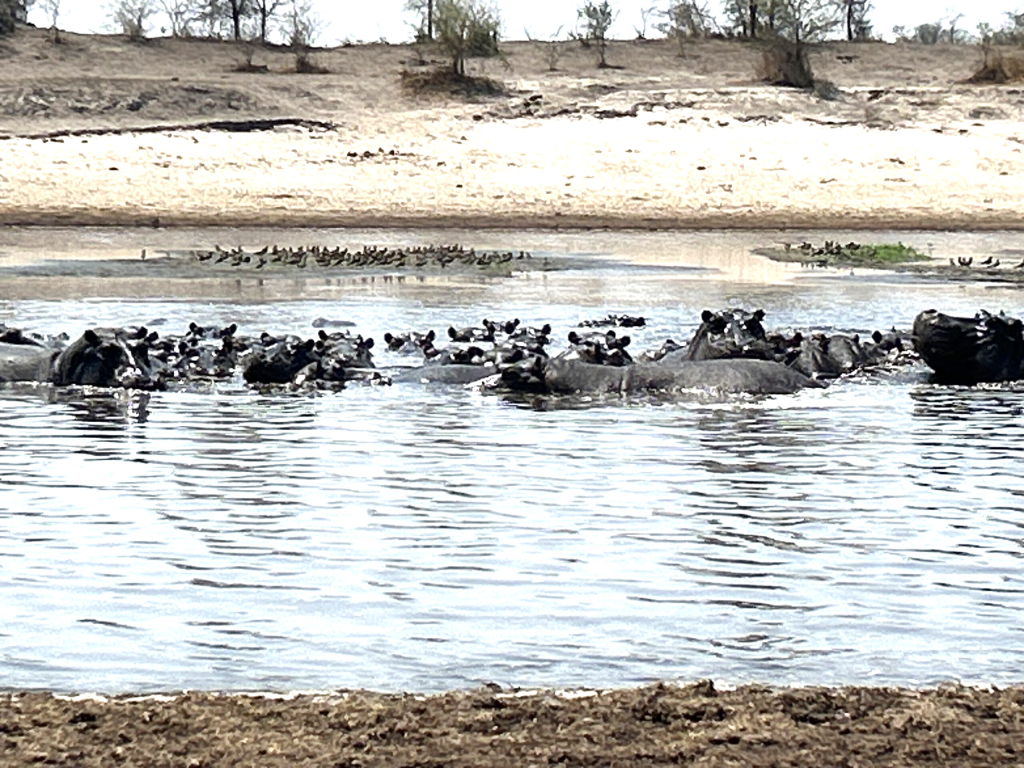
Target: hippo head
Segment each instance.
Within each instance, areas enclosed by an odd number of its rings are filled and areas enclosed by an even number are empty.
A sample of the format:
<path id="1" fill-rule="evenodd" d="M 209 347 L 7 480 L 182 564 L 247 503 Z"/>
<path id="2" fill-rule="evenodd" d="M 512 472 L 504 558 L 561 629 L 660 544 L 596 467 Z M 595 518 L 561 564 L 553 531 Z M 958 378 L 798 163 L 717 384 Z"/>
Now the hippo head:
<path id="1" fill-rule="evenodd" d="M 514 363 L 502 368 L 500 378 L 502 386 L 515 391 L 540 393 L 548 391 L 545 379 L 545 370 L 549 359 L 540 355 L 526 355 Z"/>
<path id="2" fill-rule="evenodd" d="M 153 377 L 148 365 L 145 329 L 127 331 L 120 329 L 91 329 L 85 331 L 81 337 L 66 348 L 59 354 L 54 364 L 52 382 L 58 386 L 85 385 L 108 387 L 154 388 L 158 383 Z"/>
<path id="3" fill-rule="evenodd" d="M 701 316 L 702 321 L 688 347 L 687 360 L 699 360 L 746 357 L 750 358 L 771 359 L 771 349 L 761 322 L 765 316 L 763 310 L 752 312 L 734 308 L 715 313 L 705 309 Z"/>
<path id="4" fill-rule="evenodd" d="M 935 371 L 935 379 L 943 383 L 970 384 L 1021 379 L 1024 374 L 1024 338 L 1021 320 L 980 311 L 974 318 L 951 317 L 931 309 L 918 314 L 913 326 L 913 343 L 916 350 L 927 364 Z"/>

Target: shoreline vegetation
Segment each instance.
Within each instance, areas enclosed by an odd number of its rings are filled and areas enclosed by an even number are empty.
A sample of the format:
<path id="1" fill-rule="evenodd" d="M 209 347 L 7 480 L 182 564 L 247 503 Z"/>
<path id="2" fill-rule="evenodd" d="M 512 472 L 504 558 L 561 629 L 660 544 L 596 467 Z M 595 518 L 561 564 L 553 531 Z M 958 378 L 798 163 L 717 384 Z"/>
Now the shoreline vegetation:
<path id="1" fill-rule="evenodd" d="M 0 70 L 0 225 L 163 227 L 209 226 L 691 229 L 1024 230 L 1018 195 L 1024 167 L 1024 108 L 1018 85 L 968 82 L 985 58 L 979 46 L 831 42 L 807 46 L 816 77 L 835 85 L 827 94 L 769 85 L 761 79 L 763 45 L 739 40 L 700 40 L 687 45 L 684 56 L 671 40 L 609 41 L 605 54 L 614 67 L 597 68 L 593 52 L 574 42 L 506 42 L 500 59 L 468 59 L 466 76 L 496 84 L 478 93 L 420 92 L 407 84 L 444 65 L 443 54 L 427 46 L 374 44 L 314 50 L 318 73 L 295 73 L 292 52 L 225 42 L 164 38 L 134 43 L 121 36 L 62 34 L 58 45 L 47 30 L 23 28 L 2 40 L 5 67 Z M 557 66 L 551 67 L 551 46 L 558 46 Z"/>
<path id="2" fill-rule="evenodd" d="M 952 684 L 920 690 L 893 687 L 775 688 L 753 685 L 722 691 L 706 680 L 687 685 L 663 684 L 615 690 L 520 690 L 491 685 L 475 690 L 428 695 L 375 693 L 366 691 L 287 695 L 199 693 L 140 696 L 63 696 L 29 692 L 0 694 L 0 759 L 4 764 L 151 765 L 469 766 L 582 765 L 656 766 L 689 763 L 712 766 L 845 765 L 986 766 L 1019 764 L 1024 736 L 1024 688 L 975 688 Z"/>

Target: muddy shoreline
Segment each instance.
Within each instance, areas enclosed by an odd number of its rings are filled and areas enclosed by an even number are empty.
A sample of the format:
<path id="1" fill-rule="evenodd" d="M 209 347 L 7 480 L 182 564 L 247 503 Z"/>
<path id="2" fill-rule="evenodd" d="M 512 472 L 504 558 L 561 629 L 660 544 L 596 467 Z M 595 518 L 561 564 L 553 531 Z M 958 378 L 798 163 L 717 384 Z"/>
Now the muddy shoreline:
<path id="1" fill-rule="evenodd" d="M 351 691 L 280 696 L 194 692 L 166 695 L 101 697 L 59 697 L 49 693 L 21 692 L 0 695 L 0 760 L 6 765 L 133 765 L 488 766 L 561 765 L 653 766 L 681 764 L 767 766 L 790 765 L 933 765 L 984 766 L 1020 764 L 1024 739 L 1024 688 L 984 689 L 952 684 L 924 690 L 872 687 L 774 689 L 755 685 L 719 691 L 710 680 L 686 685 L 659 684 L 632 689 L 597 691 L 517 690 L 494 686 L 429 696 Z"/>

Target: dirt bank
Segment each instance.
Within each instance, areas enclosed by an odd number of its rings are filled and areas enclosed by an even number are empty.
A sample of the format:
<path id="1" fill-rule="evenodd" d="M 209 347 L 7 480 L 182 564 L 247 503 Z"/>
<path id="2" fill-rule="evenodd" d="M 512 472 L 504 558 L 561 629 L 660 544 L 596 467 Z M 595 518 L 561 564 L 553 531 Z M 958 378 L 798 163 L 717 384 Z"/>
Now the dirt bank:
<path id="1" fill-rule="evenodd" d="M 0 224 L 339 226 L 881 228 L 1021 228 L 1019 193 L 1024 164 L 1024 104 L 1019 87 L 963 84 L 982 59 L 975 47 L 833 43 L 820 47 L 811 57 L 817 73 L 839 86 L 838 100 L 763 85 L 757 78 L 759 47 L 732 40 L 693 43 L 682 58 L 668 41 L 613 42 L 608 60 L 622 69 L 597 69 L 592 52 L 564 42 L 553 71 L 547 43 L 507 43 L 504 59 L 475 62 L 476 71 L 502 82 L 505 93 L 486 97 L 421 96 L 402 89 L 402 75 L 440 61 L 438 52 L 391 45 L 347 46 L 315 54 L 328 75 L 295 74 L 286 51 L 257 50 L 253 61 L 268 72 L 238 72 L 247 50 L 231 43 L 173 40 L 133 44 L 119 37 L 67 35 L 65 44 L 54 45 L 44 30 L 23 30 L 3 44 L 5 65 L 0 75 Z"/>
<path id="2" fill-rule="evenodd" d="M 889 688 L 797 689 L 742 688 L 719 692 L 707 681 L 683 687 L 666 685 L 602 692 L 503 691 L 498 688 L 424 696 L 410 694 L 388 695 L 364 692 L 276 697 L 201 693 L 139 698 L 56 698 L 49 694 L 19 693 L 0 696 L 0 760 L 3 764 L 223 766 L 234 765 L 396 766 L 659 765 L 768 766 L 1020 765 L 1024 740 L 1024 689 L 985 690 L 955 686 L 922 691 Z"/>

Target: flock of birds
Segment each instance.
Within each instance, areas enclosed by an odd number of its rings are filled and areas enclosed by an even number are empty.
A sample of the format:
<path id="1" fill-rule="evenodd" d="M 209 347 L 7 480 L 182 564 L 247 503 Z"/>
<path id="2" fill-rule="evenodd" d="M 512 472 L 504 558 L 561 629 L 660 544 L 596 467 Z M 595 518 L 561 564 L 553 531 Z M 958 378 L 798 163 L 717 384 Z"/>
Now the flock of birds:
<path id="1" fill-rule="evenodd" d="M 225 249 L 215 245 L 213 250 L 191 250 L 190 255 L 195 262 L 238 268 L 247 267 L 258 270 L 275 265 L 302 269 L 312 266 L 323 268 L 444 268 L 452 266 L 484 269 L 531 259 L 531 254 L 521 250 L 517 252 L 479 251 L 456 244 L 400 247 L 394 248 L 369 245 L 357 250 L 339 247 L 329 248 L 317 245 L 296 247 L 266 246 L 260 250 L 250 252 L 240 247 Z"/>
<path id="2" fill-rule="evenodd" d="M 951 267 L 968 269 L 976 266 L 982 269 L 989 270 L 993 270 L 1001 267 L 1001 261 L 997 258 L 990 256 L 974 264 L 974 257 L 963 257 L 949 258 L 949 263 Z M 1024 270 L 1024 258 L 1019 263 L 1012 265 L 1007 265 L 1007 268 L 1018 270 Z"/>

